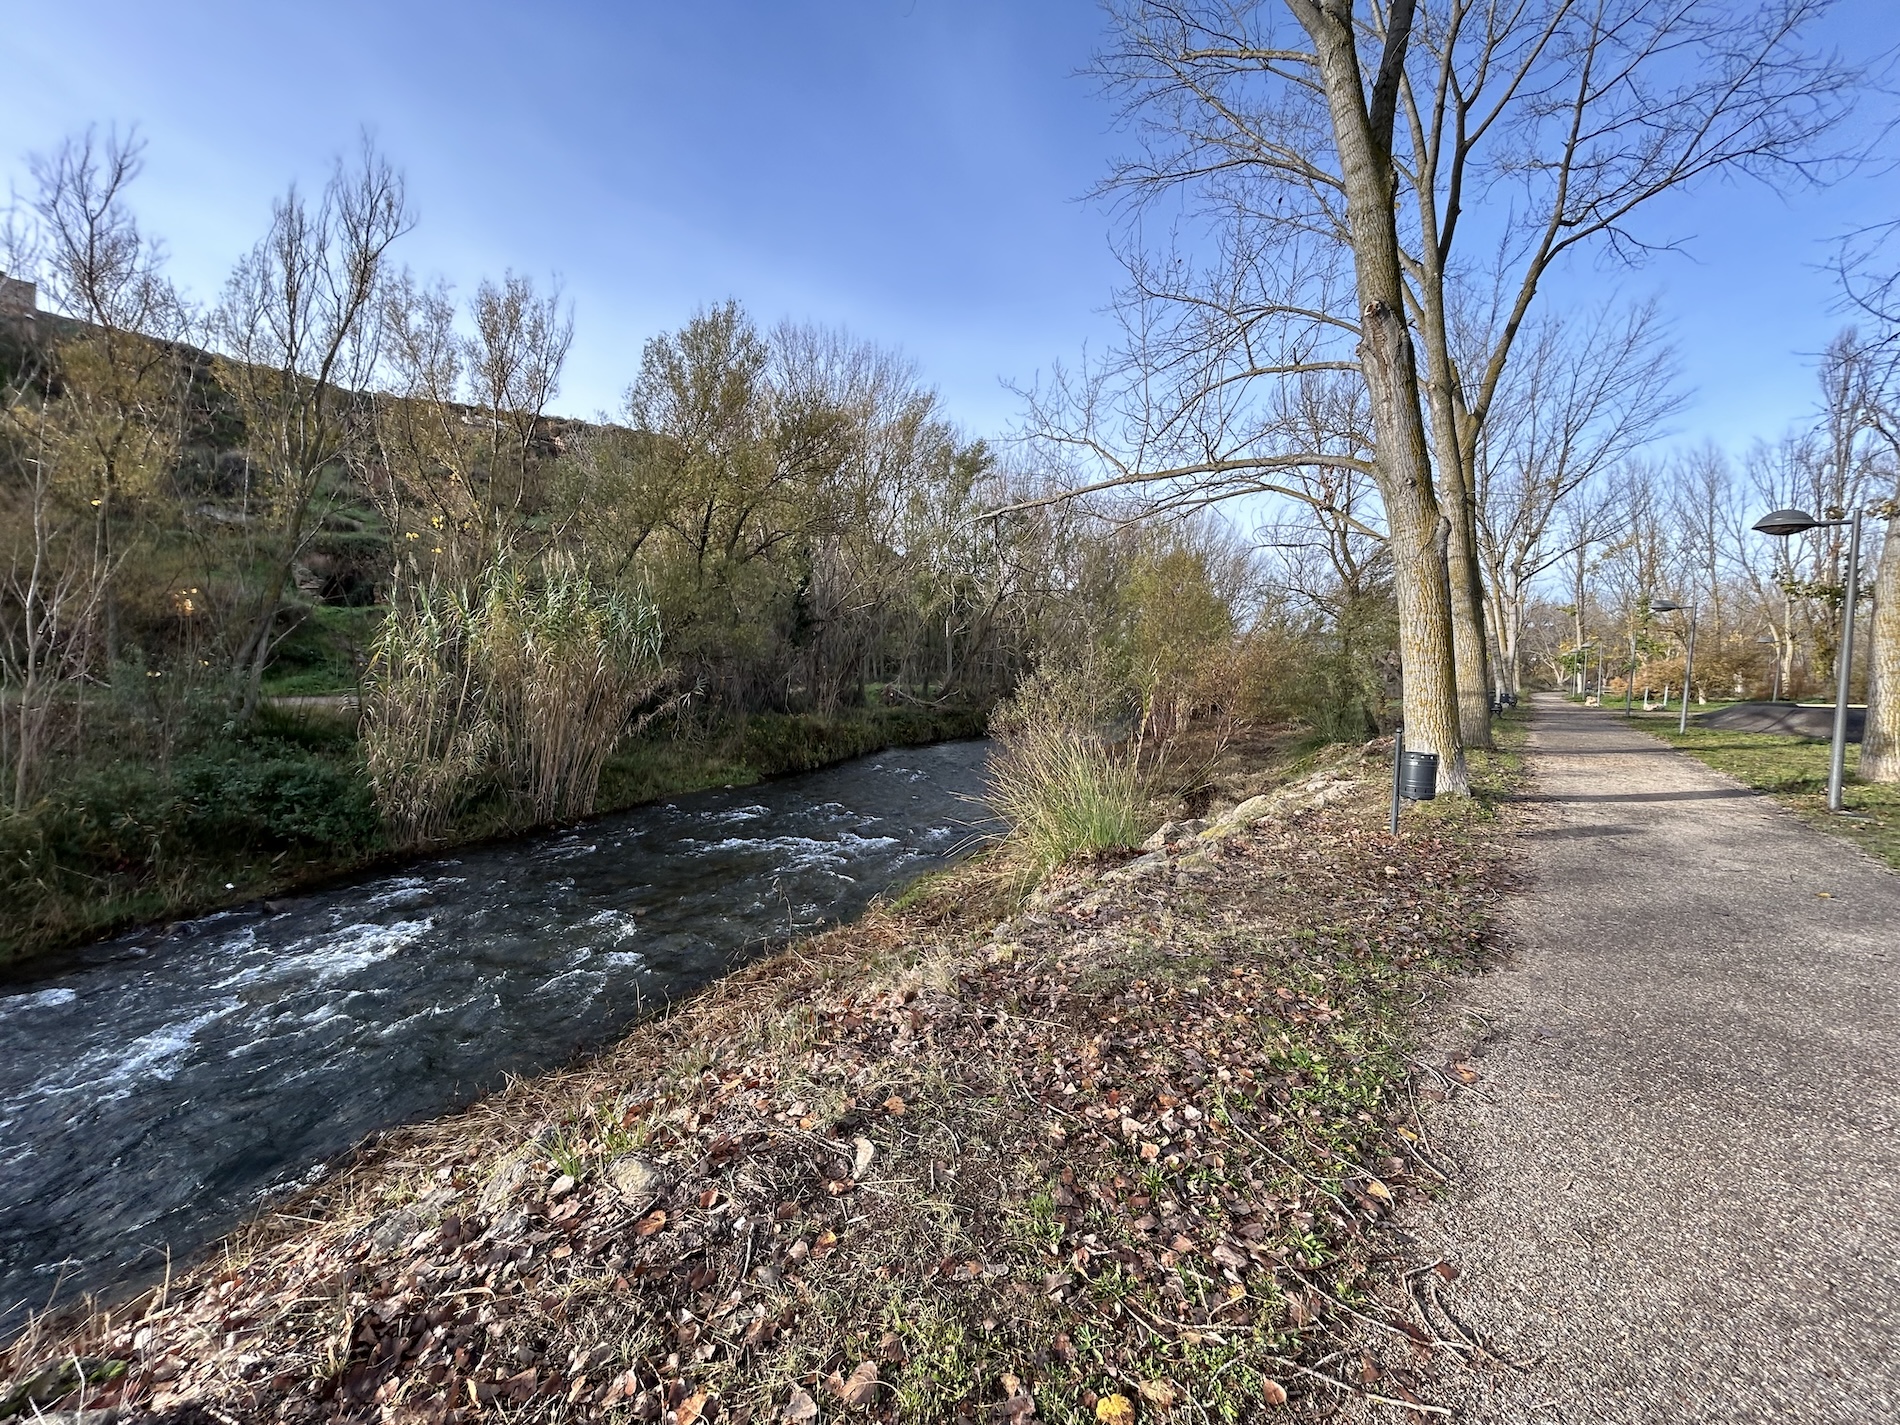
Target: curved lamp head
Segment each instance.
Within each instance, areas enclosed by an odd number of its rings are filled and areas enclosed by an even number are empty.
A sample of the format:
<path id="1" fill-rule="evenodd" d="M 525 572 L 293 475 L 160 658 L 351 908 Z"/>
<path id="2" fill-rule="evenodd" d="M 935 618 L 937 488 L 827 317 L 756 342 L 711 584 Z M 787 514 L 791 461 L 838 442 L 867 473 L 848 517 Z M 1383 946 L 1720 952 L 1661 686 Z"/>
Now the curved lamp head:
<path id="1" fill-rule="evenodd" d="M 1649 604 L 1650 611 L 1656 613 L 1663 613 L 1685 611 L 1685 606 L 1670 600 L 1662 599 L 1652 599 Z"/>
<path id="2" fill-rule="evenodd" d="M 1819 527 L 1824 522 L 1802 510 L 1790 508 L 1773 511 L 1754 524 L 1755 531 L 1777 537 L 1787 537 Z"/>

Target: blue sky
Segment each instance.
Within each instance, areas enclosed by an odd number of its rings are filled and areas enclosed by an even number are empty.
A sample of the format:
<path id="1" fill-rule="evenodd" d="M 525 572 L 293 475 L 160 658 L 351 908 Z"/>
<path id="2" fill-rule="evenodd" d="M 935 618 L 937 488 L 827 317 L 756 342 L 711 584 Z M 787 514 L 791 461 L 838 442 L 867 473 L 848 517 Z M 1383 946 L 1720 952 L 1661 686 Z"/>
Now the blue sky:
<path id="1" fill-rule="evenodd" d="M 150 145 L 136 206 L 170 245 L 175 275 L 204 299 L 263 226 L 271 197 L 293 178 L 315 187 L 365 124 L 406 173 L 421 225 L 406 242 L 406 261 L 464 286 L 505 268 L 562 279 L 577 308 L 577 339 L 558 408 L 580 416 L 617 407 L 647 337 L 679 325 L 697 307 L 734 295 L 765 323 L 784 316 L 837 324 L 910 353 L 960 421 L 977 433 L 1006 428 L 1017 406 L 1003 385 L 1109 338 L 1104 308 L 1117 278 L 1106 213 L 1083 197 L 1125 140 L 1084 68 L 1103 31 L 1094 0 L 702 0 L 698 3 L 386 4 L 93 3 L 10 7 L 0 108 L 0 170 L 24 185 L 24 155 L 92 122 L 138 122 Z M 1812 411 L 1811 357 L 1840 323 L 1822 263 L 1831 236 L 1896 211 L 1896 176 L 1868 173 L 1826 191 L 1785 199 L 1755 186 L 1704 189 L 1657 216 L 1688 250 L 1632 275 L 1585 267 L 1565 274 L 1550 295 L 1560 305 L 1612 288 L 1662 297 L 1697 398 L 1679 422 L 1679 439 L 1712 438 L 1736 451 Z M 1900 6 L 1850 0 L 1832 26 L 1843 42 L 1865 54 L 1900 43 Z"/>

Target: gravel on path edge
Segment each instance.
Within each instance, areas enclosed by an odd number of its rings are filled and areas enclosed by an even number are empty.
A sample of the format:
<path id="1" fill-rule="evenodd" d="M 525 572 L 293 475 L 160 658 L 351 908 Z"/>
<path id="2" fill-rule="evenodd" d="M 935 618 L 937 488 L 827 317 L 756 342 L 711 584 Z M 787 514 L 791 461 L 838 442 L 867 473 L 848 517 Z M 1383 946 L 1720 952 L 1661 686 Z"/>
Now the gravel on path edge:
<path id="1" fill-rule="evenodd" d="M 1521 951 L 1512 967 L 1472 981 L 1446 1031 L 1473 1040 L 1481 1077 L 1429 1116 L 1434 1149 L 1457 1165 L 1456 1186 L 1407 1220 L 1410 1303 L 1442 1340 L 1466 1333 L 1494 1355 L 1441 1349 L 1438 1400 L 1466 1422 L 1874 1422 L 1900 1418 L 1900 1075 L 1894 1030 L 1900 999 L 1892 971 L 1900 923 L 1900 878 L 1806 826 L 1773 803 L 1600 712 L 1541 697 L 1532 726 L 1527 889 L 1508 914 Z"/>

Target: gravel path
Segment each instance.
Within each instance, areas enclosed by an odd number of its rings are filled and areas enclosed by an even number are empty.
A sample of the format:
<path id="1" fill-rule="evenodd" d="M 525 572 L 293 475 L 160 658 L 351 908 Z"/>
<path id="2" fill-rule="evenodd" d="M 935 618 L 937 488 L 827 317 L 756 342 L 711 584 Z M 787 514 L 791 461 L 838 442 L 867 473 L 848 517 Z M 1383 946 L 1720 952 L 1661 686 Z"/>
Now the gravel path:
<path id="1" fill-rule="evenodd" d="M 1471 1009 L 1491 1026 L 1476 1084 L 1434 1115 L 1436 1142 L 1462 1169 L 1461 1186 L 1414 1224 L 1424 1250 L 1461 1268 L 1445 1301 L 1527 1371 L 1454 1374 L 1440 1383 L 1464 1421 L 1894 1423 L 1900 1411 L 1900 877 L 1614 717 L 1551 697 L 1537 702 L 1530 746 L 1540 814 L 1527 829 L 1533 882 L 1513 913 L 1522 955 L 1513 967 L 1477 983 Z"/>

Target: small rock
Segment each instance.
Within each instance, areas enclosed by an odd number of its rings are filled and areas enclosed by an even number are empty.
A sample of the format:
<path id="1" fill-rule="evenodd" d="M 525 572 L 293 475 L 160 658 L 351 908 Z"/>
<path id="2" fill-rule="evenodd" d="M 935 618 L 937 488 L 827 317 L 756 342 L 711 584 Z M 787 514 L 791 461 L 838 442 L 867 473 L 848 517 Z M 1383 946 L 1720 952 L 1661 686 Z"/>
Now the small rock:
<path id="1" fill-rule="evenodd" d="M 493 1213 L 506 1205 L 533 1174 L 533 1169 L 526 1155 L 518 1155 L 503 1164 L 485 1186 L 478 1200 L 478 1207 L 485 1213 Z"/>
<path id="2" fill-rule="evenodd" d="M 604 1174 L 605 1181 L 630 1202 L 643 1206 L 658 1197 L 664 1186 L 659 1172 L 652 1165 L 635 1155 L 624 1155 L 607 1164 Z"/>
<path id="3" fill-rule="evenodd" d="M 1263 794 L 1249 798 L 1233 808 L 1220 818 L 1221 823 L 1227 825 L 1245 825 L 1264 818 L 1272 813 L 1276 799 L 1272 796 Z"/>
<path id="4" fill-rule="evenodd" d="M 385 1215 L 376 1222 L 371 1231 L 371 1244 L 377 1251 L 389 1252 L 405 1245 L 417 1234 L 424 1216 L 412 1206 L 398 1209 Z"/>
<path id="5" fill-rule="evenodd" d="M 1143 852 L 1154 852 L 1163 850 L 1174 840 L 1179 839 L 1179 823 L 1171 821 L 1164 823 L 1144 841 L 1140 845 L 1138 849 Z"/>

